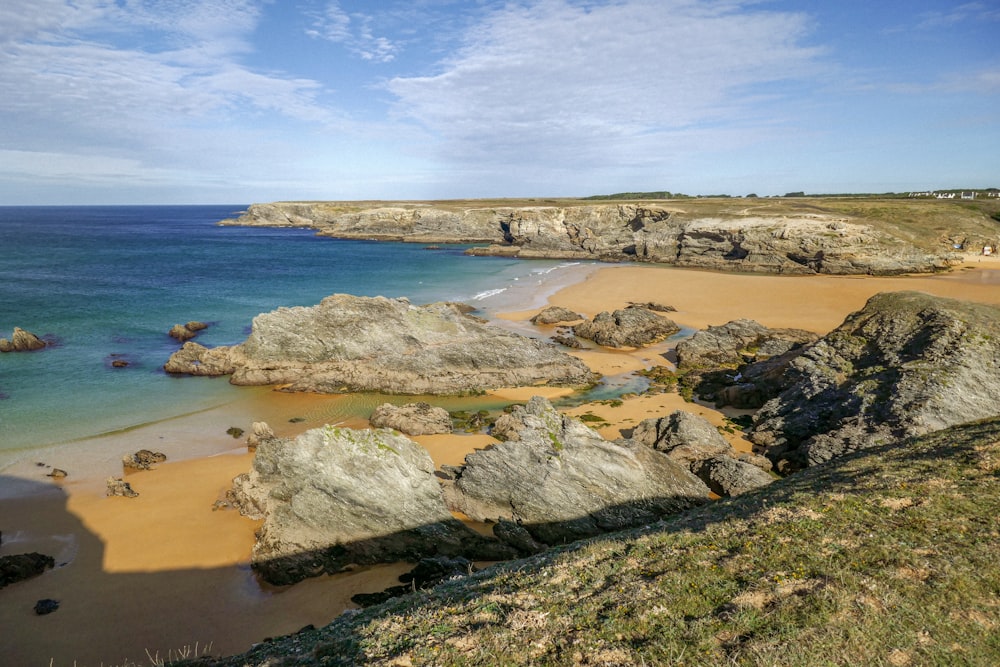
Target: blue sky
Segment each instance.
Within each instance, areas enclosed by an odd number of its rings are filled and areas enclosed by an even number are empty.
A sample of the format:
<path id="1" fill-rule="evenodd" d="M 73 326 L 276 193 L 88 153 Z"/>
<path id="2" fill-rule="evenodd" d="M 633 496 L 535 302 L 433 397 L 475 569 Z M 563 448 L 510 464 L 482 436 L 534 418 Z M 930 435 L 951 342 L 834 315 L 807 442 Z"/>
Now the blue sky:
<path id="1" fill-rule="evenodd" d="M 691 194 L 892 191 L 1000 185 L 1000 1 L 718 0 L 421 0 L 373 2 L 346 0 L 4 0 L 0 6 L 0 204 L 167 203 L 242 203 L 288 199 L 416 199 L 482 197 L 578 196 L 634 190 L 667 190 Z"/>

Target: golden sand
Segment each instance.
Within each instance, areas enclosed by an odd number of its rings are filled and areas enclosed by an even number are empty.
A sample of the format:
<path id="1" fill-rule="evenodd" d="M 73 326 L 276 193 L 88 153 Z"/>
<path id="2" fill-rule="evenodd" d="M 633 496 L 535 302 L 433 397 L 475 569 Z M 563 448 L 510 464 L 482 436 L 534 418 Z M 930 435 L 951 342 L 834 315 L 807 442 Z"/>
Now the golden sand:
<path id="1" fill-rule="evenodd" d="M 145 651 L 162 656 L 188 645 L 213 643 L 213 654 L 239 652 L 265 637 L 291 632 L 307 624 L 325 624 L 350 605 L 349 598 L 356 592 L 381 590 L 409 566 L 392 565 L 312 580 L 278 590 L 259 583 L 247 565 L 257 524 L 230 510 L 212 510 L 234 476 L 249 469 L 250 458 L 225 431 L 229 425 L 248 429 L 251 421 L 268 421 L 280 436 L 289 436 L 339 417 L 336 398 L 247 389 L 245 401 L 45 453 L 45 464 L 71 470 L 71 477 L 57 484 L 27 462 L 4 472 L 0 488 L 28 484 L 24 493 L 0 493 L 0 555 L 36 550 L 55 555 L 60 565 L 50 574 L 0 590 L 0 623 L 4 638 L 4 660 L 23 665 L 107 665 L 147 659 Z M 606 267 L 551 297 L 550 301 L 590 316 L 637 301 L 656 301 L 676 307 L 670 317 L 684 327 L 701 328 L 746 316 L 771 327 L 795 327 L 825 334 L 878 291 L 913 290 L 1000 305 L 1000 261 L 972 256 L 965 267 L 945 275 L 891 278 L 826 276 L 793 277 L 723 274 L 649 266 Z M 589 412 L 607 421 L 598 429 L 606 438 L 622 437 L 641 420 L 681 409 L 699 413 L 721 428 L 726 416 L 712 407 L 684 402 L 677 394 L 653 394 L 614 403 L 587 404 L 569 411 L 577 415 Z M 636 351 L 585 350 L 573 352 L 598 373 L 612 376 L 671 362 L 671 345 L 661 344 Z M 109 474 L 121 474 L 120 456 L 143 447 L 167 451 L 173 461 L 126 477 L 141 495 L 134 499 L 103 497 L 104 481 Z M 494 442 L 486 435 L 418 436 L 438 466 L 460 464 L 467 453 Z M 519 402 L 539 393 L 553 398 L 567 392 L 552 388 L 523 388 L 492 392 L 496 398 Z M 43 618 L 33 615 L 34 601 L 47 597 L 61 600 L 60 610 Z M 504 315 L 521 327 L 537 309 Z M 750 445 L 736 433 L 727 434 L 738 450 L 747 451 Z M 355 418 L 344 425 L 362 427 L 366 422 Z M 547 336 L 554 327 L 536 329 Z"/>

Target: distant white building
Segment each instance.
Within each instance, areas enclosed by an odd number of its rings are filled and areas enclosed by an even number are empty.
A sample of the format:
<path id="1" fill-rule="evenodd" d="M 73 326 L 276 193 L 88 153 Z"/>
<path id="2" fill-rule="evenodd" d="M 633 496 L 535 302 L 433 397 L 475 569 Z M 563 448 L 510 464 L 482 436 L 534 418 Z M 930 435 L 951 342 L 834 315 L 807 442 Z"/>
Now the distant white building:
<path id="1" fill-rule="evenodd" d="M 966 199 L 975 199 L 976 195 L 976 194 L 975 190 L 971 192 L 962 192 L 961 195 L 961 199 L 965 200 Z"/>

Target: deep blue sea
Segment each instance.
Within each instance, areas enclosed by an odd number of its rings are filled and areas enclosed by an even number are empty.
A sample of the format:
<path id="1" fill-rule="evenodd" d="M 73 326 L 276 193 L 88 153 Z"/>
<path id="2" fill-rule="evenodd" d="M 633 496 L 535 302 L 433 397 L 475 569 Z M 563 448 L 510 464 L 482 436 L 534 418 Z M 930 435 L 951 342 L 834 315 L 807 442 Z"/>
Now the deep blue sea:
<path id="1" fill-rule="evenodd" d="M 224 378 L 193 382 L 165 375 L 161 366 L 179 345 L 166 334 L 173 324 L 197 320 L 211 324 L 196 340 L 208 346 L 239 343 L 246 337 L 253 316 L 283 306 L 312 305 L 334 292 L 409 297 L 415 304 L 450 299 L 479 305 L 487 310 L 510 289 L 555 278 L 567 264 L 546 260 L 530 261 L 463 255 L 464 245 L 429 251 L 419 244 L 383 243 L 322 238 L 307 230 L 217 226 L 243 206 L 0 207 L 0 336 L 9 338 L 15 325 L 44 337 L 52 346 L 38 352 L 0 354 L 0 450 L 28 449 L 106 433 L 233 401 L 241 389 L 230 386 Z M 126 368 L 111 367 L 116 358 L 129 362 Z"/>

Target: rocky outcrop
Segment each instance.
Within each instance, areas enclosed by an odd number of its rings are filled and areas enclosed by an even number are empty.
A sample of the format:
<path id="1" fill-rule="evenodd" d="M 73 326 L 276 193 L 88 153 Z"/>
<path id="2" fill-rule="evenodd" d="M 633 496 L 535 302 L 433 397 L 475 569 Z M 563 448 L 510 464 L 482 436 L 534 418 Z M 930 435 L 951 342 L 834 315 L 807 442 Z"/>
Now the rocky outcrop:
<path id="1" fill-rule="evenodd" d="M 611 313 L 606 311 L 600 313 L 591 321 L 586 321 L 573 327 L 574 334 L 603 346 L 616 348 L 629 347 L 640 347 L 664 340 L 671 335 L 680 331 L 680 327 L 674 322 L 643 307 L 628 307 Z"/>
<path id="2" fill-rule="evenodd" d="M 803 351 L 805 346 L 817 340 L 819 335 L 804 330 L 768 328 L 753 320 L 740 319 L 699 331 L 676 345 L 677 365 L 682 385 L 705 400 L 712 401 L 719 407 L 729 405 L 737 408 L 752 409 L 758 408 L 785 388 L 784 372 L 790 362 Z"/>
<path id="3" fill-rule="evenodd" d="M 7 555 L 0 557 L 0 590 L 8 585 L 38 576 L 48 569 L 52 569 L 56 563 L 51 556 L 35 552 L 23 554 Z"/>
<path id="4" fill-rule="evenodd" d="M 339 572 L 349 565 L 411 560 L 438 555 L 498 560 L 513 555 L 513 549 L 473 533 L 448 512 L 428 452 L 407 438 L 387 430 L 353 430 L 328 426 L 311 430 L 292 440 L 273 438 L 259 442 L 251 472 L 234 480 L 233 499 L 243 514 L 264 520 L 251 554 L 252 567 L 272 584 L 289 584 L 318 574 Z"/>
<path id="5" fill-rule="evenodd" d="M 787 389 L 760 409 L 750 436 L 757 450 L 764 453 L 783 471 L 820 463 L 835 457 L 872 446 L 899 443 L 905 438 L 1000 414 L 1000 336 L 1000 308 L 953 300 L 915 292 L 882 293 L 871 298 L 863 309 L 848 316 L 842 325 L 803 352 L 786 370 Z"/>
<path id="6" fill-rule="evenodd" d="M 0 338 L 0 352 L 36 351 L 46 347 L 46 343 L 36 335 L 18 327 L 14 327 L 11 339 Z"/>
<path id="7" fill-rule="evenodd" d="M 721 496 L 732 496 L 769 484 L 774 478 L 757 465 L 740 459 L 730 443 L 726 441 L 712 424 L 702 417 L 685 411 L 676 411 L 665 417 L 645 419 L 638 424 L 631 435 L 633 441 L 660 451 L 687 468 L 700 479 L 715 493 Z"/>
<path id="8" fill-rule="evenodd" d="M 119 477 L 109 477 L 106 482 L 106 495 L 110 497 L 124 497 L 131 498 L 138 497 L 139 493 L 132 488 L 131 484 Z"/>
<path id="9" fill-rule="evenodd" d="M 266 441 L 274 439 L 276 437 L 270 426 L 265 422 L 253 422 L 251 426 L 251 431 L 246 440 L 246 444 L 248 451 L 252 452 L 256 450 L 260 443 Z"/>
<path id="10" fill-rule="evenodd" d="M 284 385 L 284 390 L 335 393 L 346 391 L 375 391 L 394 394 L 451 394 L 510 386 L 528 386 L 547 383 L 563 386 L 582 386 L 593 382 L 594 376 L 584 364 L 549 344 L 499 329 L 465 314 L 452 304 L 440 303 L 417 307 L 405 299 L 370 298 L 339 294 L 327 298 L 315 307 L 283 308 L 255 317 L 249 338 L 241 345 L 209 349 L 189 341 L 163 366 L 168 372 L 198 375 L 231 375 L 233 385 Z"/>
<path id="11" fill-rule="evenodd" d="M 171 337 L 181 342 L 185 342 L 195 337 L 197 333 L 207 328 L 207 324 L 197 321 L 190 321 L 184 324 L 175 324 L 168 333 Z"/>
<path id="12" fill-rule="evenodd" d="M 369 418 L 370 425 L 375 428 L 387 428 L 396 430 L 408 435 L 446 434 L 452 432 L 452 423 L 451 416 L 444 408 L 434 407 L 424 401 L 398 406 L 388 403 L 378 406 Z"/>
<path id="13" fill-rule="evenodd" d="M 561 415 L 546 399 L 534 396 L 526 406 L 518 406 L 495 422 L 493 434 L 508 441 L 468 454 L 452 485 L 444 489 L 450 506 L 477 521 L 505 521 L 522 526 L 533 540 L 550 545 L 650 522 L 704 501 L 708 489 L 684 467 L 655 451 L 634 443 L 610 443 L 578 420 Z"/>
<path id="14" fill-rule="evenodd" d="M 163 453 L 151 451 L 147 449 L 143 449 L 131 454 L 127 454 L 123 456 L 122 462 L 125 469 L 144 470 L 150 470 L 157 464 L 167 460 L 167 456 Z"/>
<path id="15" fill-rule="evenodd" d="M 530 319 L 531 324 L 544 325 L 557 324 L 567 322 L 575 322 L 584 319 L 581 315 L 569 309 L 558 306 L 548 306 Z"/>
<path id="16" fill-rule="evenodd" d="M 848 274 L 890 274 L 939 271 L 950 265 L 946 247 L 937 253 L 922 252 L 905 239 L 835 214 L 794 212 L 770 215 L 737 208 L 709 215 L 684 211 L 682 207 L 657 204 L 609 204 L 570 206 L 493 207 L 487 206 L 442 207 L 406 205 L 365 207 L 354 204 L 289 202 L 253 205 L 236 220 L 225 220 L 221 224 L 310 227 L 333 237 L 432 242 L 490 242 L 490 247 L 470 250 L 471 254 L 652 262 L 719 270 L 798 274 L 825 273 Z"/>

